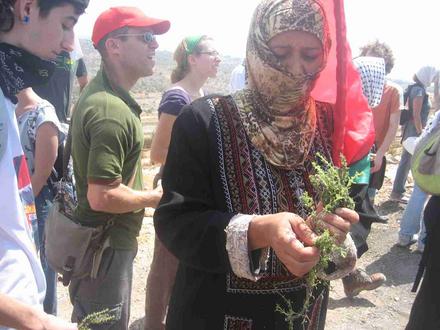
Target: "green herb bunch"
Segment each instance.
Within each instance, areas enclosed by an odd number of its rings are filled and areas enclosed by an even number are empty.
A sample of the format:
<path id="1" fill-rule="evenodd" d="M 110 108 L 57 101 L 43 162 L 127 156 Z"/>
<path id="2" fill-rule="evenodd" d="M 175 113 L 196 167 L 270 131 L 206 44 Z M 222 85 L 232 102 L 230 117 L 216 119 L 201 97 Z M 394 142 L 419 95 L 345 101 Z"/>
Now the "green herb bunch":
<path id="1" fill-rule="evenodd" d="M 349 174 L 349 170 L 345 158 L 341 155 L 341 162 L 342 166 L 338 168 L 333 165 L 320 154 L 318 152 L 317 156 L 323 164 L 322 166 L 315 162 L 312 163 L 316 173 L 310 177 L 310 181 L 314 189 L 318 194 L 318 199 L 322 202 L 324 209 L 327 213 L 334 213 L 337 208 L 344 207 L 353 209 L 355 205 L 354 201 L 350 196 L 350 189 L 355 180 L 356 176 L 352 177 Z M 311 217 L 316 216 L 316 208 L 313 200 L 306 192 L 302 198 L 302 201 L 306 207 L 311 213 Z"/>
<path id="2" fill-rule="evenodd" d="M 78 326 L 78 330 L 92 330 L 91 325 L 98 325 L 107 323 L 115 319 L 115 315 L 111 314 L 109 309 L 104 309 L 104 310 L 87 315 L 79 324 Z"/>
<path id="3" fill-rule="evenodd" d="M 355 204 L 349 193 L 356 176 L 350 176 L 345 158 L 341 157 L 342 166 L 338 168 L 325 159 L 319 152 L 317 156 L 322 165 L 314 161 L 312 164 L 316 173 L 310 177 L 310 181 L 314 189 L 318 194 L 318 199 L 323 203 L 323 210 L 318 213 L 313 199 L 307 192 L 302 196 L 301 201 L 310 213 L 309 221 L 312 223 L 315 231 L 319 236 L 315 241 L 315 245 L 320 251 L 320 259 L 318 263 L 306 276 L 306 294 L 304 303 L 302 309 L 298 312 L 294 311 L 291 301 L 281 295 L 284 301 L 285 309 L 277 303 L 276 311 L 282 314 L 288 324 L 289 330 L 293 330 L 294 321 L 303 317 L 303 328 L 308 320 L 307 314 L 313 297 L 313 291 L 322 281 L 318 278 L 318 274 L 327 269 L 331 260 L 331 256 L 336 253 L 344 257 L 346 252 L 336 241 L 328 229 L 324 229 L 320 223 L 323 216 L 327 213 L 334 213 L 337 208 L 345 207 L 353 209 Z"/>

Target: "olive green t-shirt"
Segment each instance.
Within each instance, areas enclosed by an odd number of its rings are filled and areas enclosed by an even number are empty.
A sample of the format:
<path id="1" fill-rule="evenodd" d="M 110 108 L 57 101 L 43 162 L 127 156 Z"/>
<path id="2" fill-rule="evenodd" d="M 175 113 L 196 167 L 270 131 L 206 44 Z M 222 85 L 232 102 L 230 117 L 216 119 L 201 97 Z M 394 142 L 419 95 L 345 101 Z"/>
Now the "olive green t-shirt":
<path id="1" fill-rule="evenodd" d="M 142 190 L 142 179 L 141 154 L 143 143 L 143 130 L 140 118 L 141 108 L 125 90 L 112 88 L 102 68 L 83 91 L 72 116 L 72 154 L 78 201 L 78 205 L 75 211 L 75 218 L 82 224 L 92 226 L 98 226 L 112 218 L 116 222 L 110 230 L 110 245 L 116 249 L 131 249 L 137 246 L 136 238 L 139 234 L 145 209 L 117 215 L 92 210 L 87 199 L 88 181 L 111 180 L 121 179 L 123 184 L 127 185 L 134 174 L 133 190 Z"/>

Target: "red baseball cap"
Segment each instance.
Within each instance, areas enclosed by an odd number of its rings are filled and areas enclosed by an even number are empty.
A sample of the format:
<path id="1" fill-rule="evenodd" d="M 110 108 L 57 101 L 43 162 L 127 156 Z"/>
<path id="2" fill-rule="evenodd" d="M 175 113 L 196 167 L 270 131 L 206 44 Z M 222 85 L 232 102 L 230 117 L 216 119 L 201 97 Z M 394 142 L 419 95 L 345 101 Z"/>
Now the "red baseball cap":
<path id="1" fill-rule="evenodd" d="M 135 7 L 112 7 L 99 15 L 94 25 L 92 36 L 93 45 L 97 46 L 100 40 L 109 33 L 115 30 L 126 26 L 131 27 L 149 27 L 157 35 L 166 33 L 170 27 L 170 21 L 148 17 L 139 9 Z"/>

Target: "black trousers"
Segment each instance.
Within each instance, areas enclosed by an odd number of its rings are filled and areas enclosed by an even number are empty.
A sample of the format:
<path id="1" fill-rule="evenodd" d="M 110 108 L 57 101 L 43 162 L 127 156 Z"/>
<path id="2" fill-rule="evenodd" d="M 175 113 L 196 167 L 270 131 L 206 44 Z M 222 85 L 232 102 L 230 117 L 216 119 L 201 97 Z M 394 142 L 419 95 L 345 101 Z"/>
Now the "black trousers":
<path id="1" fill-rule="evenodd" d="M 367 238 L 371 230 L 372 223 L 380 221 L 380 218 L 373 206 L 368 196 L 368 191 L 369 185 L 365 184 L 354 184 L 351 188 L 350 195 L 353 199 L 355 203 L 355 210 L 359 215 L 359 222 L 351 226 L 350 234 L 354 242 L 357 249 L 357 257 L 360 258 L 368 249 Z"/>
<path id="2" fill-rule="evenodd" d="M 415 299 L 411 312 L 408 324 L 406 330 L 429 330 L 440 329 L 440 196 L 432 196 L 425 208 L 424 219 L 427 233 L 427 237 L 424 251 L 421 262 L 425 264 L 425 270 L 423 280 L 419 291 Z"/>

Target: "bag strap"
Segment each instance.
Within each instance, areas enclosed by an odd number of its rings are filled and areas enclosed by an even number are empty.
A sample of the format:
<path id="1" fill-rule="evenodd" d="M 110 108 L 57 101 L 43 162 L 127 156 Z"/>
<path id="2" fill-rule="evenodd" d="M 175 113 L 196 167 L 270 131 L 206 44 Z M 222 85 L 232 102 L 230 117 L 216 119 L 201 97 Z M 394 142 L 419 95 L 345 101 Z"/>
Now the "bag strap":
<path id="1" fill-rule="evenodd" d="M 62 177 L 63 179 L 67 179 L 68 175 L 68 167 L 70 159 L 71 154 L 72 136 L 73 116 L 76 107 L 74 107 L 69 126 L 68 133 L 63 153 L 62 172 Z"/>
<path id="2" fill-rule="evenodd" d="M 426 244 L 423 252 L 422 257 L 420 261 L 415 279 L 412 287 L 411 292 L 416 293 L 419 286 L 421 280 L 425 272 L 428 256 L 428 247 Z"/>

